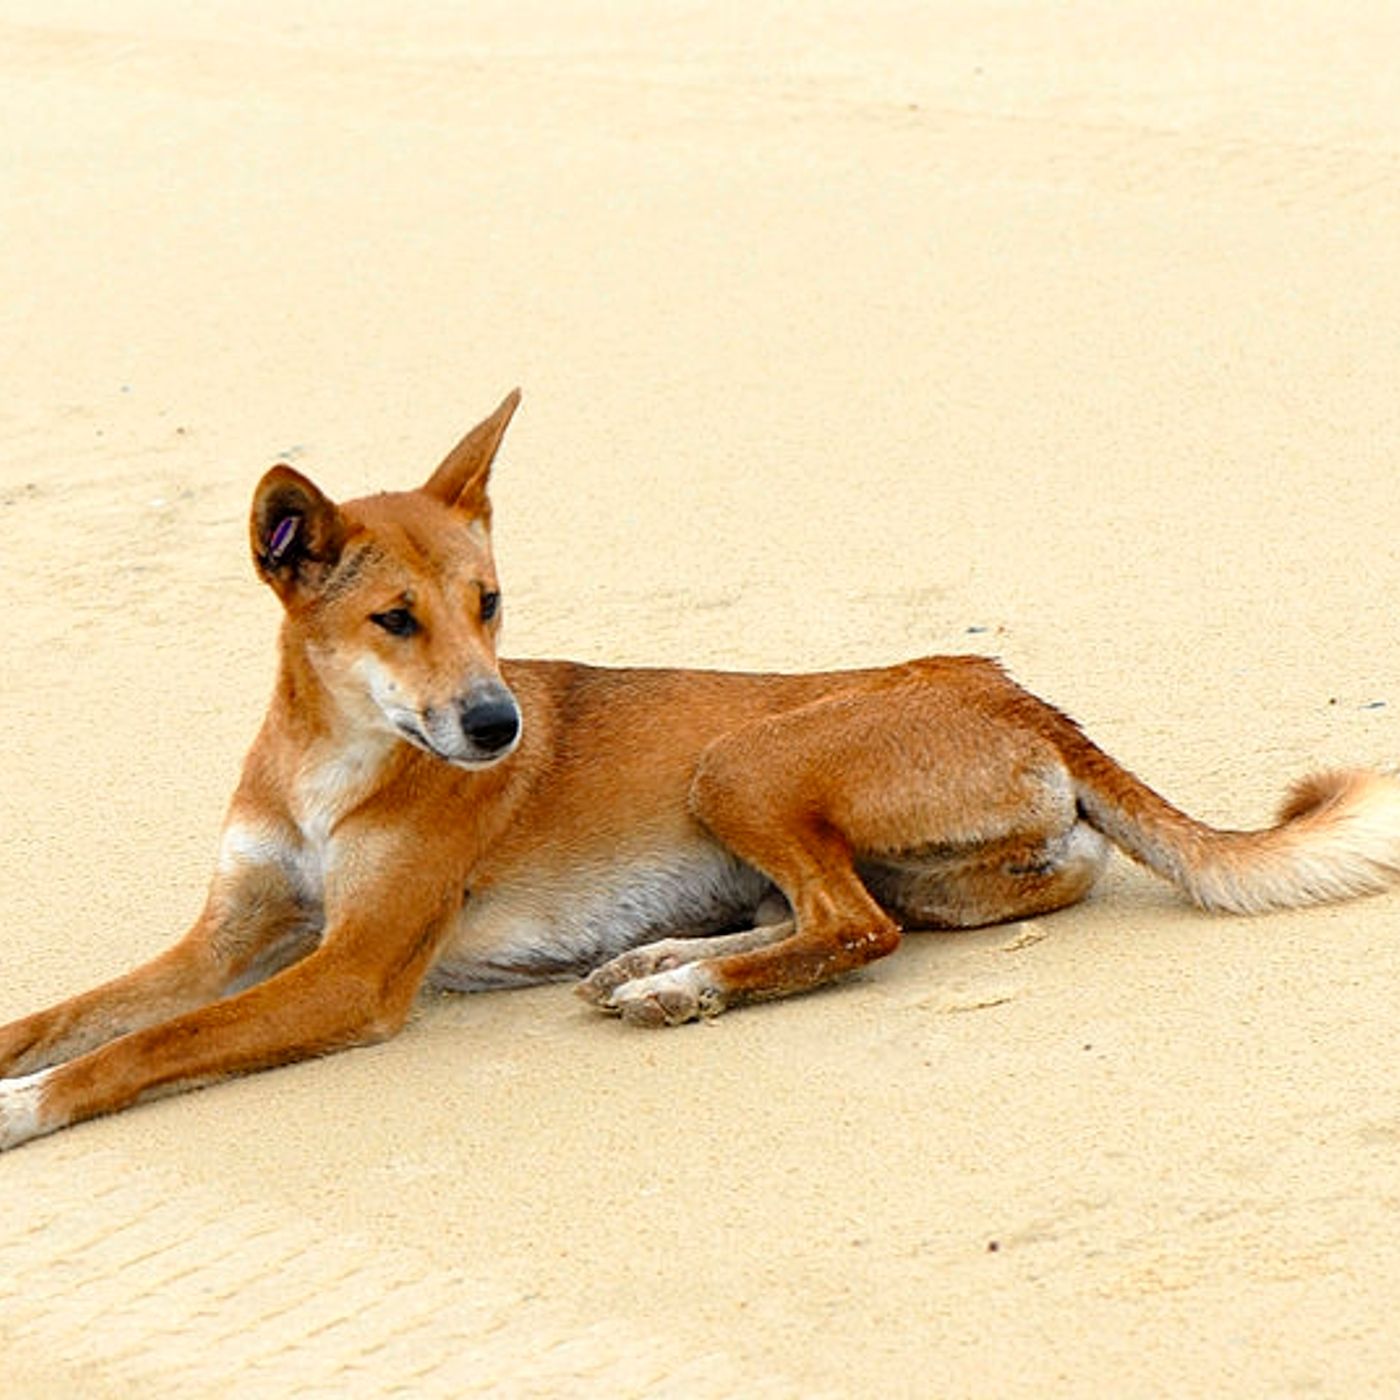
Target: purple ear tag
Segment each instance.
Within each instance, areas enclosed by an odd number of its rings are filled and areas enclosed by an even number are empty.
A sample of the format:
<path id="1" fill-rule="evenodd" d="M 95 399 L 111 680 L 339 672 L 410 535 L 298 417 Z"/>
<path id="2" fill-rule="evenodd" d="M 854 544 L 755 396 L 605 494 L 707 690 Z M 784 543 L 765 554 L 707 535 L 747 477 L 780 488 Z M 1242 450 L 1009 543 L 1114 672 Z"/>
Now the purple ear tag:
<path id="1" fill-rule="evenodd" d="M 281 563 L 295 539 L 301 520 L 298 515 L 292 514 L 283 518 L 274 529 L 267 548 L 268 562 L 274 565 Z"/>

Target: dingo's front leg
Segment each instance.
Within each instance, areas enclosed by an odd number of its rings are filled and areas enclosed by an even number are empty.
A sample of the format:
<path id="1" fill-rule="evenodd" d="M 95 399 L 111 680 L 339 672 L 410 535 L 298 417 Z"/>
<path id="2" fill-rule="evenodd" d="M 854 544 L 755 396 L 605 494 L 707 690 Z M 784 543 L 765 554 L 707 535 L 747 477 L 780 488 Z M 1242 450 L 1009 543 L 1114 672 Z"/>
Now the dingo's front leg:
<path id="1" fill-rule="evenodd" d="M 0 1027 L 0 1077 L 28 1075 L 84 1054 L 109 1041 L 206 1004 L 236 988 L 267 975 L 308 952 L 319 936 L 320 912 L 317 902 L 289 873 L 290 862 L 274 858 L 283 848 L 267 843 L 267 854 L 253 860 L 227 843 L 202 913 L 186 937 L 157 957 L 126 974 L 47 1009 Z"/>
<path id="2" fill-rule="evenodd" d="M 402 880 L 395 889 L 359 887 L 329 905 L 327 931 L 314 952 L 246 990 L 119 1036 L 83 1055 L 25 1077 L 0 1083 L 0 1150 L 94 1116 L 122 1109 L 146 1098 L 384 1038 L 400 1029 L 458 902 L 441 890 L 416 891 L 408 904 Z"/>

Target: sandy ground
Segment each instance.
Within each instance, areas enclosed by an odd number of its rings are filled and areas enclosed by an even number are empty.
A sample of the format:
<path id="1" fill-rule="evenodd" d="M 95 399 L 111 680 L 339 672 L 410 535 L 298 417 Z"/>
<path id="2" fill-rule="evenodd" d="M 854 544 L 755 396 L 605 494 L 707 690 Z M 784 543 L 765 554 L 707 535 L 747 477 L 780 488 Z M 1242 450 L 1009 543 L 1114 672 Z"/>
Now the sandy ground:
<path id="1" fill-rule="evenodd" d="M 1400 751 L 1394 465 L 1400 361 L 1400 21 L 1385 3 L 1164 3 L 543 3 L 1 0 L 0 587 L 4 597 L 0 1016 L 28 1012 L 162 948 L 197 910 L 225 799 L 267 694 L 277 607 L 248 569 L 243 512 L 256 475 L 284 457 L 343 495 L 413 482 L 515 382 L 527 395 L 497 472 L 497 536 L 515 654 L 764 667 L 856 665 L 932 650 L 990 650 L 1179 802 L 1222 823 L 1263 821 L 1287 778 L 1319 762 L 1385 762 Z M 970 936 L 927 936 L 841 989 L 662 1035 L 630 1031 L 590 1013 L 563 988 L 426 1001 L 392 1044 L 171 1099 L 34 1144 L 0 1160 L 0 1392 L 7 1396 L 1349 1396 L 1400 1390 L 1400 1115 L 1394 1091 L 1400 898 L 1251 921 L 1207 919 L 1123 861 L 1080 911 Z"/>

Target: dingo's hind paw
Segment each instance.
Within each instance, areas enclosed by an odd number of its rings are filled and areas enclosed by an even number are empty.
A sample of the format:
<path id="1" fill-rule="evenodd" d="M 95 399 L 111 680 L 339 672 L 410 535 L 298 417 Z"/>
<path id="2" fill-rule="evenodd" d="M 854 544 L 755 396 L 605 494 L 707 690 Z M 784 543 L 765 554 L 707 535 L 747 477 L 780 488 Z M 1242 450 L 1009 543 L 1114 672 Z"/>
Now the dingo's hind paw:
<path id="1" fill-rule="evenodd" d="M 597 968 L 575 988 L 580 997 L 606 1012 L 616 1014 L 630 1024 L 649 1026 L 672 1025 L 719 1014 L 728 1003 L 720 970 L 724 958 L 755 951 L 786 939 L 794 930 L 789 920 L 732 933 L 705 937 L 667 938 L 629 950 Z"/>
<path id="2" fill-rule="evenodd" d="M 617 1015 L 628 1024 L 649 1027 L 669 1026 L 717 1014 L 724 1009 L 724 1000 L 718 988 L 708 977 L 702 964 L 691 963 L 622 981 L 604 993 L 584 993 L 601 1010 Z"/>
<path id="3" fill-rule="evenodd" d="M 656 973 L 673 969 L 704 955 L 704 950 L 691 952 L 689 946 L 702 940 L 668 939 L 630 950 L 601 965 L 576 986 L 576 993 L 585 1000 L 609 1010 L 611 997 L 627 983 L 649 977 Z"/>

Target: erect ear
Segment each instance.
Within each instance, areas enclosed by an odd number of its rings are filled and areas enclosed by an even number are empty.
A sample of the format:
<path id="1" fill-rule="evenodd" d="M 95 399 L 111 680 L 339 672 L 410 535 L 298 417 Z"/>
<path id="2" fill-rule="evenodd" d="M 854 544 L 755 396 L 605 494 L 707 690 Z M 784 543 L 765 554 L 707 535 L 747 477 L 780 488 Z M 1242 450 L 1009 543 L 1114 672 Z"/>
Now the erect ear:
<path id="1" fill-rule="evenodd" d="M 520 401 L 520 391 L 516 388 L 509 393 L 494 413 L 470 431 L 441 463 L 422 489 L 424 493 L 489 523 L 490 508 L 486 490 L 490 469 L 508 425 Z"/>
<path id="2" fill-rule="evenodd" d="M 345 538 L 345 525 L 337 508 L 312 482 L 287 465 L 277 465 L 266 473 L 255 490 L 250 517 L 250 540 L 256 571 L 286 600 L 298 586 L 316 586 L 338 560 Z"/>

